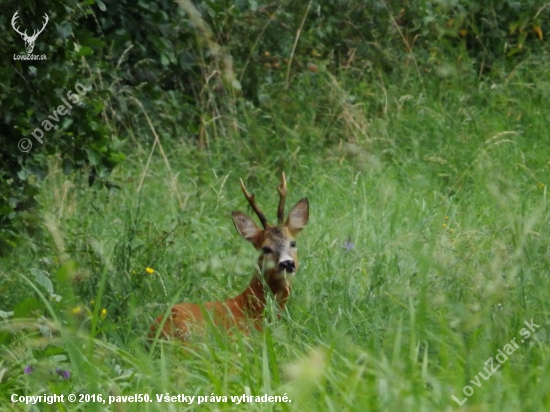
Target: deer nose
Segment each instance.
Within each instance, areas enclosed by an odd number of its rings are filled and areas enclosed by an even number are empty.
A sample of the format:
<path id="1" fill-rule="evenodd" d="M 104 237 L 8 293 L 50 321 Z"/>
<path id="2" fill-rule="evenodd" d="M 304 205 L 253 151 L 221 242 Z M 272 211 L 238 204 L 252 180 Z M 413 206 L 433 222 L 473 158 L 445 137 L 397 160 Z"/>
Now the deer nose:
<path id="1" fill-rule="evenodd" d="M 286 261 L 281 261 L 279 264 L 279 270 L 282 271 L 284 270 L 285 271 L 289 273 L 295 272 L 296 268 L 294 261 L 290 260 L 284 260 Z"/>

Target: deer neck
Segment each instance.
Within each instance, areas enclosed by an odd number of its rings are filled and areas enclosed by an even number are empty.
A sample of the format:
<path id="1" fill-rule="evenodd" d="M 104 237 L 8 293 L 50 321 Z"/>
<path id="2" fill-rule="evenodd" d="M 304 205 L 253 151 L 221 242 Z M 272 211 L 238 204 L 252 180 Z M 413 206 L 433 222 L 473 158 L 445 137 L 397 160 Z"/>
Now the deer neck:
<path id="1" fill-rule="evenodd" d="M 256 272 L 249 285 L 241 295 L 245 311 L 255 319 L 261 319 L 266 305 L 266 292 L 269 288 L 281 311 L 283 310 L 290 294 L 290 279 L 280 274 L 276 268 L 266 270 L 263 274 Z"/>

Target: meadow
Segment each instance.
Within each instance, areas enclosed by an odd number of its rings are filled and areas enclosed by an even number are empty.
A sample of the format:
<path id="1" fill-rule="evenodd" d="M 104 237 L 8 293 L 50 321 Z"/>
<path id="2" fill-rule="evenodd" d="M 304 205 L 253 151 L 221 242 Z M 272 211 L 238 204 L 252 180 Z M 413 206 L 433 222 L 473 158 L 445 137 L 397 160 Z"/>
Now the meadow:
<path id="1" fill-rule="evenodd" d="M 467 71 L 419 73 L 411 69 L 390 77 L 378 72 L 360 82 L 353 76 L 304 71 L 288 91 L 280 84 L 266 85 L 261 108 L 240 102 L 235 127 L 248 138 L 212 134 L 205 149 L 174 136 L 167 138 L 153 127 L 136 131 L 149 138 L 125 142 L 126 159 L 113 170 L 111 189 L 89 189 L 83 175 L 65 175 L 60 157 L 53 155 L 39 197 L 43 227 L 1 261 L 0 406 L 2 410 L 87 410 L 414 411 L 550 411 L 549 209 L 547 204 L 550 152 L 548 98 L 550 94 L 548 56 L 536 56 L 498 76 L 482 79 Z M 237 296 L 250 281 L 258 253 L 237 234 L 230 217 L 234 209 L 253 215 L 240 191 L 239 178 L 243 179 L 272 222 L 275 216 L 279 175 L 287 173 L 289 205 L 306 196 L 310 203 L 310 222 L 297 238 L 300 262 L 289 303 L 280 320 L 268 304 L 264 333 L 228 336 L 214 328 L 188 345 L 158 340 L 148 350 L 145 340 L 150 324 L 174 302 L 203 302 Z M 29 405 L 12 400 L 21 396 L 65 394 L 65 403 Z M 280 402 L 269 402 L 265 396 L 279 396 Z M 78 395 L 75 402 L 66 401 L 68 394 Z"/>

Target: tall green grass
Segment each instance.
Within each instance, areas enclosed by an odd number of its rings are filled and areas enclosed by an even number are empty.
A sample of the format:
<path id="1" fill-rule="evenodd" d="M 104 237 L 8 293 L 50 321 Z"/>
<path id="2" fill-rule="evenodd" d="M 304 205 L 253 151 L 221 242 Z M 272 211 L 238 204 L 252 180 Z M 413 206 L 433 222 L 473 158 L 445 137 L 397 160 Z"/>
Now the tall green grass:
<path id="1" fill-rule="evenodd" d="M 305 74 L 285 93 L 265 87 L 266 101 L 261 109 L 241 104 L 239 120 L 244 138 L 211 136 L 208 149 L 200 151 L 176 139 L 161 139 L 163 157 L 157 144 L 133 149 L 111 177 L 121 188 L 93 192 L 77 177 L 67 178 L 55 157 L 40 195 L 46 229 L 2 262 L 0 273 L 1 310 L 16 313 L 0 323 L 0 406 L 8 410 L 29 410 L 26 406 L 10 403 L 10 395 L 71 394 L 131 395 L 148 394 L 154 402 L 111 405 L 112 410 L 392 410 L 435 411 L 460 409 L 451 396 L 462 399 L 465 384 L 475 389 L 461 409 L 481 411 L 536 411 L 549 409 L 549 261 L 547 189 L 550 146 L 546 105 L 550 90 L 548 69 L 535 61 L 516 68 L 499 81 L 475 80 L 460 74 L 444 78 L 372 75 L 370 82 L 353 83 L 346 75 Z M 276 211 L 278 175 L 283 169 L 288 176 L 289 204 L 308 196 L 311 206 L 309 225 L 298 237 L 300 264 L 289 306 L 279 321 L 271 314 L 262 334 L 228 337 L 216 330 L 187 346 L 159 340 L 151 353 L 144 342 L 151 321 L 175 301 L 203 302 L 235 296 L 245 288 L 254 270 L 256 252 L 238 236 L 229 217 L 232 210 L 248 211 L 237 180 L 242 177 L 272 219 Z M 155 394 L 196 396 L 287 395 L 291 403 L 169 403 L 156 403 Z M 516 350 L 496 373 L 478 387 L 470 383 L 485 366 L 531 319 L 541 327 Z M 109 405 L 66 403 L 62 406 L 35 405 L 36 410 L 105 410 Z"/>

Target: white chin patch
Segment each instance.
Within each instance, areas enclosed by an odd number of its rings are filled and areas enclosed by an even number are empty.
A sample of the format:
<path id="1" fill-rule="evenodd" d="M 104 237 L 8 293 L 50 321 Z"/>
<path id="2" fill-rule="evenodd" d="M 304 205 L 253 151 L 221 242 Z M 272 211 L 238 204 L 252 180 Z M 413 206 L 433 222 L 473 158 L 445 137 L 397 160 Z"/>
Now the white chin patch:
<path id="1" fill-rule="evenodd" d="M 288 279 L 292 279 L 295 275 L 296 271 L 291 272 L 285 271 L 284 270 L 279 272 L 278 273 L 278 277 Z"/>

